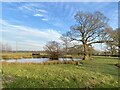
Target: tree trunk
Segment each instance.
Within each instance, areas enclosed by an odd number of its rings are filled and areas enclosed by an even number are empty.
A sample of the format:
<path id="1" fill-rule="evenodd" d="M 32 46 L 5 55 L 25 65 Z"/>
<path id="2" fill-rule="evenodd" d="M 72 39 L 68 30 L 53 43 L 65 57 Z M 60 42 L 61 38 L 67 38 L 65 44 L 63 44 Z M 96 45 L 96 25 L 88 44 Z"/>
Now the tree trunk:
<path id="1" fill-rule="evenodd" d="M 87 46 L 84 42 L 83 46 L 84 52 L 83 60 L 89 60 L 90 58 L 88 53 L 87 52 Z"/>

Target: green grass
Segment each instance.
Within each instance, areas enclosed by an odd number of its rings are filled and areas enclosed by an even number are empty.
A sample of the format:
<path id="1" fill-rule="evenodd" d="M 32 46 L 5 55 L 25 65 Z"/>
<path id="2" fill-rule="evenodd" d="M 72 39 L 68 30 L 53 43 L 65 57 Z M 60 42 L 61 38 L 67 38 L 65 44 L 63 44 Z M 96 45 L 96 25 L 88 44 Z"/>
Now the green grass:
<path id="1" fill-rule="evenodd" d="M 12 63 L 14 64 L 3 63 L 2 67 L 3 73 L 3 87 L 6 88 L 89 88 L 87 87 L 92 88 L 107 88 L 118 87 L 118 69 L 120 69 L 113 64 L 116 64 L 118 62 L 117 58 L 105 57 L 93 57 L 95 58 L 91 61 L 80 61 L 83 62 L 83 65 L 62 64 L 52 65 L 48 65 L 32 64 L 28 64 Z"/>

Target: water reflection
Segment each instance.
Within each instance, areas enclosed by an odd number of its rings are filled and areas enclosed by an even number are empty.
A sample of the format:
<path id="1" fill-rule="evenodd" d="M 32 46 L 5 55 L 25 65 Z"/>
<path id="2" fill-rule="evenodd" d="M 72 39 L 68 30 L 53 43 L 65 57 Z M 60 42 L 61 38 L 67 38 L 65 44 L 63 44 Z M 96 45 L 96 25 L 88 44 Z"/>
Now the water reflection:
<path id="1" fill-rule="evenodd" d="M 35 63 L 39 63 L 44 62 L 49 60 L 49 58 L 32 58 L 30 59 L 20 59 L 14 60 L 16 59 L 4 60 L 1 61 L 11 62 L 10 63 L 14 62 L 25 63 L 30 62 Z M 82 60 L 79 58 L 72 58 L 74 59 L 68 58 L 59 58 L 60 61 L 67 60 L 76 60 L 74 61 L 78 60 Z"/>

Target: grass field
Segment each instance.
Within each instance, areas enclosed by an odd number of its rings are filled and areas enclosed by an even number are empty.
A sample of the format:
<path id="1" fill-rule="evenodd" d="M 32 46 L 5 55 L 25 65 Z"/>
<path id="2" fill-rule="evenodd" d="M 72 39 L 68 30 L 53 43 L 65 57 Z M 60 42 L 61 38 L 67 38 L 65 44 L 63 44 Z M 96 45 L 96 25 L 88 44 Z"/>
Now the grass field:
<path id="1" fill-rule="evenodd" d="M 79 61 L 83 63 L 83 65 L 62 64 L 50 65 L 31 64 L 27 64 L 13 63 L 3 63 L 2 66 L 3 80 L 3 88 L 95 88 L 107 88 L 118 87 L 118 70 L 120 70 L 117 66 L 113 65 L 117 63 L 118 63 L 118 59 L 113 57 L 93 57 L 95 58 L 91 61 Z"/>

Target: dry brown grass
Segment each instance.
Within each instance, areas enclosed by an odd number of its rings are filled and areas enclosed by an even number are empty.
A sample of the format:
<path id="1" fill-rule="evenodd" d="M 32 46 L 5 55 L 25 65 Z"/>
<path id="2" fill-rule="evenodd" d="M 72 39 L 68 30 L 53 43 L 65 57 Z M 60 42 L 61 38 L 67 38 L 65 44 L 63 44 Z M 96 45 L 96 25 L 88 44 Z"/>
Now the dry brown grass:
<path id="1" fill-rule="evenodd" d="M 28 58 L 32 58 L 32 54 L 30 53 L 9 53 L 5 54 L 2 54 L 2 59 L 15 59 Z"/>
<path id="2" fill-rule="evenodd" d="M 79 63 L 79 61 L 68 60 L 70 61 L 65 60 L 63 61 L 54 60 L 52 61 L 48 61 L 41 63 L 44 65 L 49 65 L 53 64 L 51 65 L 60 64 L 71 64 L 78 65 Z"/>

